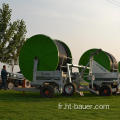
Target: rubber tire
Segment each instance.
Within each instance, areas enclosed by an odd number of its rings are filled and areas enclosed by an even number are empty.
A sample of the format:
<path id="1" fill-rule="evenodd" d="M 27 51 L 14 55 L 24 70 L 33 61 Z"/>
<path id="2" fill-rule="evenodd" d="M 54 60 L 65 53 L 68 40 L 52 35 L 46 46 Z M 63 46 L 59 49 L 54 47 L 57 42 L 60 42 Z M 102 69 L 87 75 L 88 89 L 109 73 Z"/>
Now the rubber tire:
<path id="1" fill-rule="evenodd" d="M 20 81 L 16 80 L 14 82 L 15 87 L 18 87 L 19 86 L 19 82 Z"/>
<path id="2" fill-rule="evenodd" d="M 10 90 L 14 88 L 15 86 L 13 82 L 9 82 L 7 85 L 7 88 Z M 12 84 L 12 88 L 11 86 Z"/>
<path id="3" fill-rule="evenodd" d="M 46 85 L 40 88 L 40 94 L 41 96 L 46 98 L 50 98 L 54 97 L 54 88 L 53 87 L 49 85 Z M 49 94 L 46 94 L 46 90 L 48 93 Z"/>
<path id="4" fill-rule="evenodd" d="M 112 94 L 112 90 L 110 86 L 103 86 L 101 87 L 100 87 L 99 91 L 99 95 L 102 96 L 111 96 Z M 106 94 L 105 92 L 106 89 Z"/>
<path id="5" fill-rule="evenodd" d="M 31 86 L 31 84 L 29 80 L 25 80 L 25 86 L 26 88 L 30 88 Z"/>
<path id="6" fill-rule="evenodd" d="M 64 95 L 71 96 L 73 95 L 75 91 L 75 86 L 71 83 L 67 83 L 69 84 L 65 84 L 64 89 L 63 91 Z M 72 90 L 70 93 L 67 93 L 65 89 L 66 89 L 67 86 L 72 86 L 73 89 Z"/>

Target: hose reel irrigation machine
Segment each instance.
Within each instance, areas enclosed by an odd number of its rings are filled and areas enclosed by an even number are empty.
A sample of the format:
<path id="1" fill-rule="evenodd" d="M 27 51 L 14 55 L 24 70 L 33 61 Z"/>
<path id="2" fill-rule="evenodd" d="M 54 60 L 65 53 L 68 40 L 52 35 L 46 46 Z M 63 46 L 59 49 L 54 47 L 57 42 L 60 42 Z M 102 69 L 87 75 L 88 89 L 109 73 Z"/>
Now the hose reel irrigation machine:
<path id="1" fill-rule="evenodd" d="M 92 49 L 85 52 L 81 57 L 79 63 L 79 65 L 76 65 L 72 64 L 72 55 L 70 50 L 68 46 L 63 42 L 59 40 L 52 40 L 50 37 L 41 34 L 33 36 L 26 41 L 21 50 L 19 57 L 19 63 L 20 69 L 25 78 L 31 81 L 32 88 L 14 88 L 15 90 L 24 91 L 40 91 L 40 94 L 44 97 L 52 97 L 57 93 L 58 93 L 71 96 L 75 93 L 79 93 L 82 91 L 89 91 L 98 95 L 107 96 L 114 94 L 119 93 L 119 81 L 120 81 L 118 64 L 115 59 L 112 55 L 100 49 Z M 78 71 L 77 72 L 73 72 L 75 67 Z"/>

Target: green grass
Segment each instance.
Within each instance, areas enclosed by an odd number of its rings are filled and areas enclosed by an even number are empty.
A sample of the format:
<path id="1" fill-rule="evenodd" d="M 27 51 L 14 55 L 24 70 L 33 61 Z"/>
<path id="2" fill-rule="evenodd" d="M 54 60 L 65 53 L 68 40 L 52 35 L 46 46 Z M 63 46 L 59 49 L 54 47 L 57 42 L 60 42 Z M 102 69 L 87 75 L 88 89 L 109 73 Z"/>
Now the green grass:
<path id="1" fill-rule="evenodd" d="M 78 96 L 80 95 L 75 95 L 71 97 L 59 96 L 61 95 L 54 97 L 56 98 L 41 98 L 39 95 L 39 93 L 25 93 L 23 96 L 22 92 L 8 91 L 1 90 L 0 93 L 0 120 L 114 120 L 119 120 L 120 118 L 120 95 L 115 96 L 103 97 L 98 96 L 86 93 L 84 97 Z M 98 104 L 99 105 L 103 105 L 107 104 L 110 105 L 110 109 L 105 109 L 93 110 L 95 109 L 87 110 L 81 110 L 71 109 L 73 110 L 65 109 L 58 109 L 58 104 L 61 103 L 62 105 L 67 104 L 87 105 L 91 104 L 94 105 Z"/>

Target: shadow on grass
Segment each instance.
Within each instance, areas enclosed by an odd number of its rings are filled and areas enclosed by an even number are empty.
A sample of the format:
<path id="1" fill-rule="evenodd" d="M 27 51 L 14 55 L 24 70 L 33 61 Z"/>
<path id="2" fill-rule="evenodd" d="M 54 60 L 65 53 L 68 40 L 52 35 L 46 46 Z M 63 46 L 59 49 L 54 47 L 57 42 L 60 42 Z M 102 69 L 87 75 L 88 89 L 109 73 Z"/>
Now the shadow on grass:
<path id="1" fill-rule="evenodd" d="M 8 101 L 15 102 L 13 101 L 22 102 L 31 102 L 33 101 L 38 102 L 36 101 L 40 102 L 45 101 L 43 102 L 48 101 L 54 101 L 59 100 L 74 99 L 79 99 L 77 100 L 82 99 L 100 99 L 98 98 L 104 99 L 108 99 L 112 97 L 115 97 L 113 96 L 105 96 L 107 97 L 98 96 L 94 94 L 88 93 L 90 92 L 83 94 L 86 96 L 81 96 L 78 94 L 76 94 L 72 96 L 66 96 L 62 95 L 58 94 L 60 95 L 55 95 L 55 97 L 53 98 L 42 98 L 40 95 L 40 93 L 26 92 L 25 93 L 11 90 L 8 90 L 4 91 L 6 90 L 1 90 L 0 93 L 0 101 Z"/>

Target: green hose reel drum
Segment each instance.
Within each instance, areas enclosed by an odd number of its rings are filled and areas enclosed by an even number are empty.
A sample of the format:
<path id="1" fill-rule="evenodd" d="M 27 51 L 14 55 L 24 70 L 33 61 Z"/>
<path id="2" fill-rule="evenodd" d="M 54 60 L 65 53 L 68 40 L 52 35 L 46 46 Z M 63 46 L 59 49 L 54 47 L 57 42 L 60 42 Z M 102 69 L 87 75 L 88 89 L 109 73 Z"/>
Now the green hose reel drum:
<path id="1" fill-rule="evenodd" d="M 120 60 L 118 63 L 118 70 L 120 73 Z"/>
<path id="2" fill-rule="evenodd" d="M 38 59 L 38 71 L 51 71 L 58 70 L 63 69 L 61 70 L 66 71 L 66 68 L 62 68 L 61 66 L 66 66 L 68 62 L 69 63 L 72 63 L 72 56 L 71 52 L 69 48 L 64 42 L 57 40 L 53 40 L 49 37 L 45 35 L 39 34 L 31 37 L 27 40 L 21 49 L 19 57 L 19 63 L 20 69 L 22 73 L 25 77 L 27 79 L 31 81 L 33 80 L 33 72 L 34 60 L 36 56 Z"/>
<path id="3" fill-rule="evenodd" d="M 117 68 L 118 70 L 118 65 L 116 60 L 113 56 L 112 54 L 111 56 L 111 54 L 101 50 L 98 54 L 95 55 L 93 59 L 99 64 L 109 71 L 112 72 L 116 72 Z M 80 58 L 78 65 L 79 64 L 80 65 L 84 65 L 85 66 L 89 63 L 91 54 L 94 53 L 100 49 L 90 49 L 88 50 L 84 53 L 83 54 Z M 85 73 L 87 76 L 89 72 L 89 70 L 86 70 Z M 88 82 L 91 82 L 86 79 L 86 78 L 84 79 Z M 81 71 L 81 69 L 78 70 Z"/>

